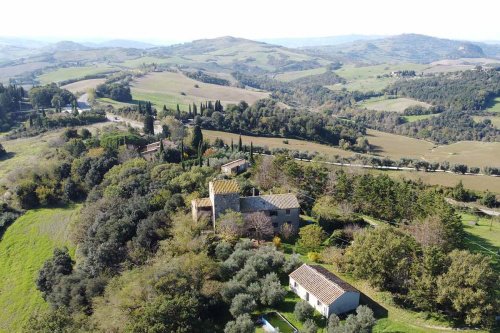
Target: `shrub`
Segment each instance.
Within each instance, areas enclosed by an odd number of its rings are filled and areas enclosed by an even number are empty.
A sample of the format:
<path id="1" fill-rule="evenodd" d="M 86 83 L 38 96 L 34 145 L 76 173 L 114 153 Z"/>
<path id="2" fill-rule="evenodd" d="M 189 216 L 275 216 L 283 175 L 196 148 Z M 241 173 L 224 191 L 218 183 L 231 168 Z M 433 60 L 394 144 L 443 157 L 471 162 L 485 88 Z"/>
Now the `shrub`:
<path id="1" fill-rule="evenodd" d="M 219 243 L 218 243 L 215 249 L 215 254 L 216 258 L 222 261 L 226 260 L 231 255 L 232 251 L 232 247 L 230 243 L 224 241 Z"/>
<path id="2" fill-rule="evenodd" d="M 299 241 L 299 245 L 305 248 L 310 249 L 315 249 L 321 246 L 322 242 L 325 240 L 326 236 L 322 228 L 318 225 L 314 224 L 310 224 L 300 229 L 299 233 L 300 237 Z"/>
<path id="3" fill-rule="evenodd" d="M 256 304 L 252 296 L 248 294 L 239 294 L 234 297 L 234 298 L 231 303 L 230 310 L 229 310 L 232 315 L 236 318 L 242 315 L 251 313 L 256 307 Z"/>
<path id="4" fill-rule="evenodd" d="M 317 333 L 318 329 L 317 325 L 315 323 L 312 319 L 307 319 L 304 324 L 301 330 L 300 329 L 300 333 Z"/>
<path id="5" fill-rule="evenodd" d="M 248 314 L 243 314 L 235 319 L 234 321 L 229 321 L 226 325 L 224 331 L 224 333 L 254 333 L 255 331 L 255 327 L 253 322 Z"/>
<path id="6" fill-rule="evenodd" d="M 307 257 L 308 255 L 308 259 L 314 262 L 318 262 L 318 261 L 320 257 L 319 253 L 315 252 L 308 252 Z"/>
<path id="7" fill-rule="evenodd" d="M 273 239 L 273 243 L 276 248 L 280 248 L 281 246 L 281 238 L 277 236 L 276 235 Z"/>
<path id="8" fill-rule="evenodd" d="M 302 322 L 304 322 L 308 319 L 312 318 L 314 314 L 314 309 L 308 302 L 304 301 L 300 301 L 295 305 L 294 312 L 293 312 L 296 319 Z"/>

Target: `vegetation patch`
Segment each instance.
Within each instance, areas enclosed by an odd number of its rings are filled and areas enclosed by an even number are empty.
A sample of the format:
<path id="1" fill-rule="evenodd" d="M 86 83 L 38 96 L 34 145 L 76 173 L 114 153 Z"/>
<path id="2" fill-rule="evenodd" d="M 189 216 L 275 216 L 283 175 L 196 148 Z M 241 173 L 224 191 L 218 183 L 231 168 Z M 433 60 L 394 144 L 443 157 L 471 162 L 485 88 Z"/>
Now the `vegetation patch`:
<path id="1" fill-rule="evenodd" d="M 40 292 L 36 290 L 35 281 L 38 275 L 38 271 L 42 266 L 45 260 L 51 257 L 55 247 L 68 246 L 73 254 L 74 250 L 68 238 L 68 232 L 70 224 L 78 215 L 80 205 L 75 205 L 64 208 L 51 208 L 32 210 L 16 220 L 7 230 L 0 242 L 0 307 L 4 310 L 0 311 L 0 331 L 10 332 L 21 331 L 22 325 L 26 323 L 30 316 L 39 311 L 43 311 L 48 308 L 42 297 Z"/>

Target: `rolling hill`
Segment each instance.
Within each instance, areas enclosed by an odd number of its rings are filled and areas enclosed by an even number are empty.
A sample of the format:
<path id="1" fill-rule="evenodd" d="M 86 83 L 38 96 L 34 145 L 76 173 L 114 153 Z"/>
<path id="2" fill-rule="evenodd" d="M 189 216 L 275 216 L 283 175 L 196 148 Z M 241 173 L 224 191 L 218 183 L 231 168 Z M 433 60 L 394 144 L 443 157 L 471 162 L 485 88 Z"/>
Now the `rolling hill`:
<path id="1" fill-rule="evenodd" d="M 321 55 L 331 58 L 336 58 L 345 62 L 376 63 L 411 62 L 416 63 L 429 63 L 435 61 L 444 59 L 500 57 L 500 46 L 496 45 L 476 43 L 438 38 L 423 35 L 413 34 L 404 34 L 380 39 L 357 41 L 350 43 L 338 45 L 322 46 L 307 48 L 312 54 Z"/>

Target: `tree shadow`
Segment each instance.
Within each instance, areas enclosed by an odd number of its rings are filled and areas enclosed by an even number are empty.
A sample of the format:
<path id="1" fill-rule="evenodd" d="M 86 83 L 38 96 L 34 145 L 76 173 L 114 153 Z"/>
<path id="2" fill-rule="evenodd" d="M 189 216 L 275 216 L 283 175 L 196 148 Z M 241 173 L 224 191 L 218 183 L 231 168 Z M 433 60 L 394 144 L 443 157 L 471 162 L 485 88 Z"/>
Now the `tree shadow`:
<path id="1" fill-rule="evenodd" d="M 388 317 L 388 310 L 365 294 L 361 292 L 360 293 L 360 305 L 366 305 L 370 308 L 371 308 L 374 313 L 374 315 L 377 319 L 386 318 Z"/>
<path id="2" fill-rule="evenodd" d="M 3 161 L 7 160 L 14 157 L 17 154 L 13 152 L 7 152 L 6 154 L 0 157 L 0 162 Z"/>

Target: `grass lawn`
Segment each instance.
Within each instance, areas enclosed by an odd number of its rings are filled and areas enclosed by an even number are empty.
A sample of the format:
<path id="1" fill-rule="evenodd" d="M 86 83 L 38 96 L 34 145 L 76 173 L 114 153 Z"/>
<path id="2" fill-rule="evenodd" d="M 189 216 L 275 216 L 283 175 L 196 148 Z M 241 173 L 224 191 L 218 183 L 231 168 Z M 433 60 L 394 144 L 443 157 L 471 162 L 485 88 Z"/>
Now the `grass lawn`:
<path id="1" fill-rule="evenodd" d="M 35 287 L 35 279 L 45 260 L 50 258 L 55 247 L 68 246 L 73 256 L 75 252 L 68 239 L 68 227 L 77 215 L 81 205 L 76 205 L 65 208 L 38 209 L 29 211 L 13 223 L 7 230 L 0 241 L 0 309 L 0 332 L 20 332 L 23 324 L 29 319 L 30 315 L 48 307 Z"/>
<path id="2" fill-rule="evenodd" d="M 474 121 L 479 123 L 487 119 L 489 119 L 493 125 L 494 126 L 498 129 L 500 129 L 500 113 L 496 114 L 498 115 L 492 114 L 492 116 L 473 116 Z"/>
<path id="3" fill-rule="evenodd" d="M 500 244 L 500 219 L 489 218 L 485 217 L 480 217 L 467 213 L 461 213 L 462 221 L 467 234 L 466 239 L 466 245 L 470 251 L 484 254 L 490 256 L 497 270 L 500 274 L 500 258 L 499 254 Z"/>

